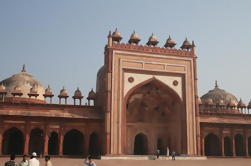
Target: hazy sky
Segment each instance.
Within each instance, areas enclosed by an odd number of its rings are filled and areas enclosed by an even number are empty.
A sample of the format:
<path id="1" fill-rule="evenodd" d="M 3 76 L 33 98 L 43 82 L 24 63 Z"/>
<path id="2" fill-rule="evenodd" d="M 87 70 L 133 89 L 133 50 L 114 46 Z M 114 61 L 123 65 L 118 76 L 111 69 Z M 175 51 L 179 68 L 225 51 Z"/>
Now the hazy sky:
<path id="1" fill-rule="evenodd" d="M 232 93 L 238 98 L 242 98 L 246 104 L 249 102 L 251 95 L 251 48 L 251 1 L 247 0 L 182 0 L 87 0 L 0 0 L 0 81 L 20 71 L 23 64 L 26 64 L 28 72 L 37 78 L 46 87 L 49 83 L 57 95 L 63 84 L 71 96 L 78 85 L 86 97 L 90 89 L 96 87 L 96 74 L 98 70 L 103 64 L 103 55 L 104 47 L 107 42 L 107 37 L 109 30 L 113 30 L 117 27 L 123 37 L 123 42 L 127 42 L 134 29 L 142 39 L 141 44 L 145 44 L 152 32 L 156 35 L 160 42 L 159 46 L 163 46 L 169 34 L 177 43 L 176 47 L 180 47 L 186 36 L 190 41 L 194 40 L 197 47 L 199 84 L 198 86 L 200 96 L 214 87 L 214 81 L 218 80 L 220 88 L 224 89 Z"/>

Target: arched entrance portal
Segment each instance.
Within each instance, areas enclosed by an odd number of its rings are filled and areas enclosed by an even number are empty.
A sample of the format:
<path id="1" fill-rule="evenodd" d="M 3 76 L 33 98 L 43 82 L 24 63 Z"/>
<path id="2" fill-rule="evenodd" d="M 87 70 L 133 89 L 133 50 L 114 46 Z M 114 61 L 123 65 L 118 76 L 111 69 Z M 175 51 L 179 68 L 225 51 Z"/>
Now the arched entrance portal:
<path id="1" fill-rule="evenodd" d="M 135 137 L 134 144 L 134 154 L 137 155 L 147 155 L 148 153 L 148 142 L 147 138 L 144 134 L 140 133 L 141 134 L 137 134 Z"/>
<path id="2" fill-rule="evenodd" d="M 230 137 L 226 136 L 225 138 L 224 136 L 224 155 L 227 156 L 232 156 L 233 155 L 232 150 L 232 145 Z"/>
<path id="3" fill-rule="evenodd" d="M 205 148 L 205 155 L 208 156 L 219 156 L 221 155 L 220 144 L 219 138 L 215 135 L 211 133 L 212 134 L 208 134 L 205 138 L 205 142 L 204 140 L 205 144 L 204 146 Z"/>
<path id="4" fill-rule="evenodd" d="M 43 152 L 43 144 L 44 146 L 43 137 L 43 131 L 41 129 L 37 128 L 35 129 L 33 129 L 30 134 L 29 150 L 30 155 L 32 152 L 36 152 L 38 154 L 42 154 Z"/>
<path id="5" fill-rule="evenodd" d="M 83 153 L 83 134 L 79 131 L 74 129 L 70 131 L 65 134 L 63 144 L 63 154 L 66 155 L 82 155 Z"/>
<path id="6" fill-rule="evenodd" d="M 24 146 L 24 138 L 23 134 L 19 129 L 15 128 L 11 128 L 4 133 L 3 138 L 3 147 L 2 151 L 4 155 L 15 154 L 19 155 L 23 154 Z"/>
<path id="7" fill-rule="evenodd" d="M 96 157 L 101 155 L 100 148 L 100 144 L 98 136 L 96 133 L 92 133 L 90 136 L 89 145 L 89 154 L 93 156 L 97 156 Z"/>
<path id="8" fill-rule="evenodd" d="M 58 138 L 58 134 L 55 132 L 53 132 L 50 134 L 48 146 L 48 151 L 49 155 L 58 155 L 58 143 L 59 139 Z"/>
<path id="9" fill-rule="evenodd" d="M 235 142 L 236 156 L 244 156 L 245 152 L 244 154 L 244 148 L 243 139 L 242 135 L 238 134 L 236 135 L 235 136 Z"/>
<path id="10" fill-rule="evenodd" d="M 145 153 L 141 149 L 146 146 L 148 148 L 147 153 L 152 155 L 156 150 L 158 145 L 163 155 L 166 151 L 163 147 L 166 149 L 167 146 L 178 153 L 185 153 L 187 152 L 185 139 L 186 135 L 186 126 L 185 111 L 183 111 L 183 104 L 180 98 L 177 93 L 165 84 L 158 80 L 154 78 L 143 83 L 138 85 L 128 92 L 125 98 L 126 104 L 125 103 L 126 111 L 126 122 L 127 126 L 126 130 L 127 140 L 129 142 L 125 144 L 129 146 L 124 150 L 130 154 L 140 154 Z M 153 135 L 157 135 L 161 134 L 161 139 L 157 140 L 155 138 L 149 137 L 147 140 L 145 136 L 140 135 L 134 136 L 139 133 L 134 128 L 141 129 L 141 131 L 147 131 Z M 171 140 L 170 139 L 174 140 L 169 145 L 167 140 Z M 153 142 L 147 146 L 146 141 Z M 144 140 L 143 144 L 138 140 Z"/>

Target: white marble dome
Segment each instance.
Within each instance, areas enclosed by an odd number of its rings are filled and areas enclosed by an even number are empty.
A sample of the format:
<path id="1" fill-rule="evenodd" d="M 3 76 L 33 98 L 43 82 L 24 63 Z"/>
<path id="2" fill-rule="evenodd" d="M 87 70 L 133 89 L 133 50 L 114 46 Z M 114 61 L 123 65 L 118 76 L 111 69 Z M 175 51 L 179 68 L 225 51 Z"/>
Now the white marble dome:
<path id="1" fill-rule="evenodd" d="M 6 97 L 12 97 L 12 95 L 11 94 L 14 89 L 19 89 L 24 94 L 20 97 L 25 98 L 29 98 L 28 93 L 30 93 L 31 88 L 37 87 L 36 88 L 36 90 L 39 95 L 37 98 L 37 99 L 42 100 L 44 100 L 43 93 L 44 95 L 45 89 L 42 84 L 31 75 L 26 72 L 25 67 L 23 67 L 22 71 L 6 79 L 1 81 L 0 84 L 2 84 L 5 86 L 7 93 Z"/>

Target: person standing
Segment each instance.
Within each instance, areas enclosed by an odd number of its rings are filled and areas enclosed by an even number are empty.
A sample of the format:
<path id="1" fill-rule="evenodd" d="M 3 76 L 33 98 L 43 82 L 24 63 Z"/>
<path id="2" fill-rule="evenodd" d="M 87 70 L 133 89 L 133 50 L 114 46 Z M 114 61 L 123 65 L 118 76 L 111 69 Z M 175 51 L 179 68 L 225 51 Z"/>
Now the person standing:
<path id="1" fill-rule="evenodd" d="M 10 160 L 5 163 L 5 166 L 18 166 L 18 164 L 19 163 L 15 162 L 15 154 L 11 154 L 10 156 Z"/>
<path id="2" fill-rule="evenodd" d="M 50 156 L 45 156 L 45 166 L 53 166 L 50 159 Z"/>
<path id="3" fill-rule="evenodd" d="M 169 157 L 170 153 L 169 155 L 170 151 L 169 153 L 169 148 L 167 146 L 167 157 Z"/>
<path id="4" fill-rule="evenodd" d="M 160 154 L 160 150 L 158 148 L 156 151 L 156 156 L 158 160 Z"/>
<path id="5" fill-rule="evenodd" d="M 39 166 L 40 162 L 39 164 L 39 160 L 36 159 L 37 155 L 36 152 L 33 152 L 30 160 L 29 159 L 29 163 L 28 166 Z"/>
<path id="6" fill-rule="evenodd" d="M 19 165 L 20 166 L 28 166 L 28 164 L 27 155 L 23 155 L 23 158 Z"/>
<path id="7" fill-rule="evenodd" d="M 90 155 L 84 160 L 84 163 L 88 166 L 96 166 L 96 165 L 92 159 Z"/>
<path id="8" fill-rule="evenodd" d="M 175 160 L 175 151 L 172 151 L 172 160 Z"/>

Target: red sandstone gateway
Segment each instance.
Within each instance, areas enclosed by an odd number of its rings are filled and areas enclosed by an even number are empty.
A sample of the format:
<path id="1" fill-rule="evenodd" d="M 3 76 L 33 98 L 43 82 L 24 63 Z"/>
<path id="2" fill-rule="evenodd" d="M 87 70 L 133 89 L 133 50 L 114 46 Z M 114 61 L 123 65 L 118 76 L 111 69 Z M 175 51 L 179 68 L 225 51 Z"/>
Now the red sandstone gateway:
<path id="1" fill-rule="evenodd" d="M 0 82 L 0 123 L 1 127 L 0 134 L 0 155 L 6 155 L 11 153 L 20 154 L 29 154 L 34 151 L 41 155 L 69 155 L 78 156 L 90 154 L 95 156 L 106 155 L 144 155 L 153 154 L 158 148 L 161 155 L 165 155 L 167 150 L 174 151 L 178 154 L 215 156 L 246 156 L 251 154 L 251 117 L 249 113 L 250 103 L 246 107 L 242 100 L 238 101 L 235 96 L 219 88 L 216 82 L 215 88 L 199 98 L 197 91 L 196 55 L 194 42 L 190 43 L 186 38 L 180 49 L 174 49 L 176 43 L 169 37 L 163 47 L 156 47 L 159 42 L 154 34 L 151 35 L 146 45 L 138 45 L 141 39 L 134 31 L 128 43 L 120 43 L 122 36 L 117 30 L 108 36 L 108 43 L 105 48 L 105 63 L 98 72 L 97 76 L 96 93 L 92 90 L 88 93 L 86 105 L 82 105 L 84 97 L 79 88 L 73 94 L 74 105 L 66 104 L 69 97 L 67 90 L 63 87 L 58 95 L 59 104 L 53 103 L 54 92 L 50 87 L 46 88 L 32 76 L 28 74 L 24 66 L 21 72 Z"/>

